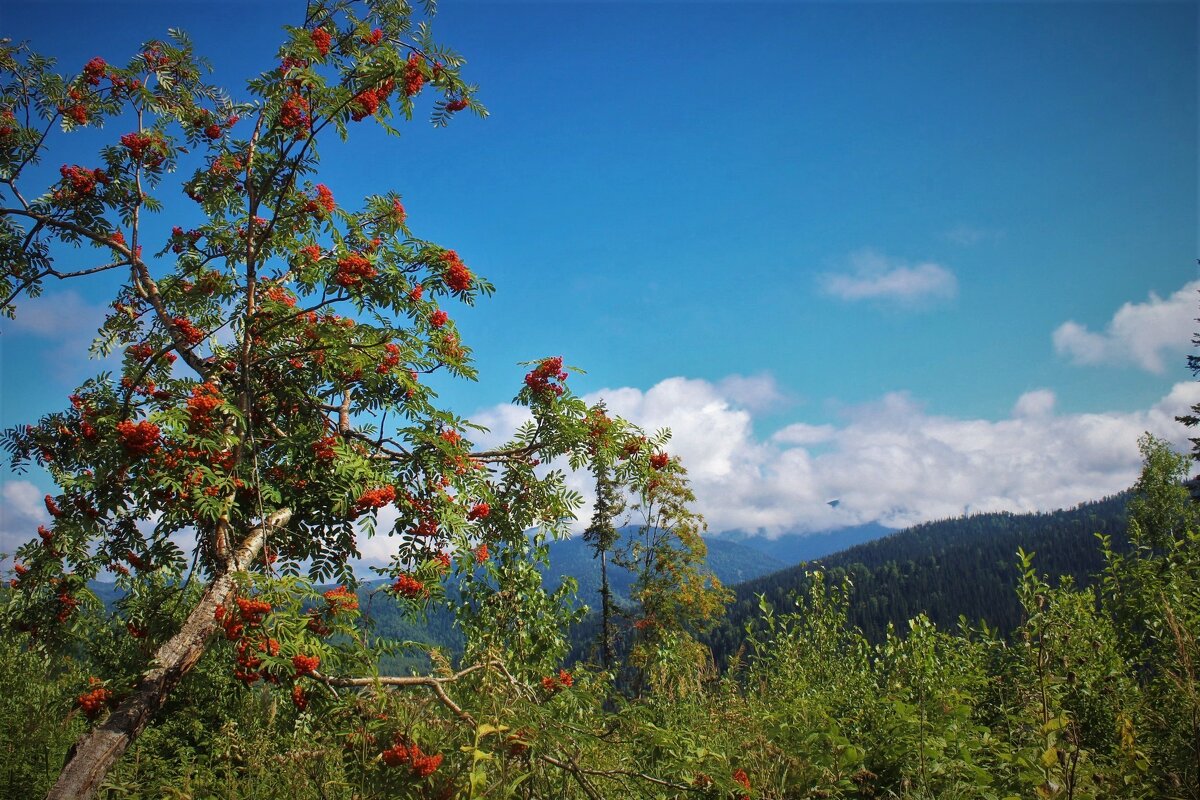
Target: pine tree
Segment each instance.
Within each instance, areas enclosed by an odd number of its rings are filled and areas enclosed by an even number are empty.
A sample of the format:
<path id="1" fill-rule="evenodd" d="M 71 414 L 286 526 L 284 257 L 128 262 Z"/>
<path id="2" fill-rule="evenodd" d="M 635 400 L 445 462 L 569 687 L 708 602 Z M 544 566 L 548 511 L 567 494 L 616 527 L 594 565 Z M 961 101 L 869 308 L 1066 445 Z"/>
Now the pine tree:
<path id="1" fill-rule="evenodd" d="M 611 670 L 615 659 L 612 622 L 612 597 L 607 570 L 608 553 L 615 547 L 619 536 L 614 520 L 624 511 L 625 503 L 612 476 L 610 466 L 598 459 L 593 466 L 596 490 L 596 504 L 591 522 L 582 537 L 592 547 L 595 557 L 599 559 L 601 574 L 601 638 L 600 649 L 603 666 L 607 670 Z"/>

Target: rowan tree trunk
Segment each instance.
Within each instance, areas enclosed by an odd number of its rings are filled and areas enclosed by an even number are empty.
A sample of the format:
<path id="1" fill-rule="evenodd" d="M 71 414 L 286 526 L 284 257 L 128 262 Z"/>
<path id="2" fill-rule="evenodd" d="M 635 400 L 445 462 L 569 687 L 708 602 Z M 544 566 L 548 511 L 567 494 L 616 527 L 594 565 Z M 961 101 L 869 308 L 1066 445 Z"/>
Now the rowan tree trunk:
<path id="1" fill-rule="evenodd" d="M 158 649 L 149 668 L 141 677 L 131 693 L 103 723 L 86 734 L 75 744 L 56 783 L 47 796 L 47 800 L 86 800 L 92 797 L 111 768 L 165 703 L 172 691 L 204 654 L 210 637 L 216 628 L 215 609 L 226 601 L 235 587 L 236 574 L 247 569 L 261 550 L 267 534 L 287 523 L 291 516 L 291 510 L 283 509 L 269 516 L 264 523 L 250 532 L 223 572 L 213 579 L 179 631 Z"/>

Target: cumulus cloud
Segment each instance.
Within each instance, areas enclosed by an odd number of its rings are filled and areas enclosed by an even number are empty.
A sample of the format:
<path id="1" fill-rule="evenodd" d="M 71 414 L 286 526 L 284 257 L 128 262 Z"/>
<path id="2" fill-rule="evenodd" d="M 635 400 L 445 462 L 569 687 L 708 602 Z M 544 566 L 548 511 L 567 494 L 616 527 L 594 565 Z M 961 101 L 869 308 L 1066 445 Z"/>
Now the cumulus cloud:
<path id="1" fill-rule="evenodd" d="M 751 376 L 731 375 L 721 380 L 718 385 L 718 391 L 731 401 L 751 411 L 757 412 L 775 409 L 788 403 L 790 398 L 779 388 L 773 376 L 765 373 Z"/>
<path id="2" fill-rule="evenodd" d="M 1038 387 L 1015 398 L 1010 415 L 996 420 L 953 417 L 929 413 L 919 399 L 906 392 L 888 392 L 874 401 L 844 408 L 836 421 L 820 424 L 797 421 L 768 436 L 757 436 L 741 383 L 673 377 L 644 390 L 627 387 L 601 390 L 584 396 L 589 403 L 604 399 L 610 410 L 651 431 L 667 426 L 673 433 L 668 449 L 687 465 L 698 505 L 713 532 L 736 530 L 771 535 L 820 531 L 874 521 L 895 527 L 964 514 L 993 511 L 1031 512 L 1063 508 L 1124 490 L 1134 483 L 1141 465 L 1136 440 L 1148 431 L 1186 450 L 1188 431 L 1174 420 L 1200 400 L 1200 382 L 1180 382 L 1149 409 L 1068 414 L 1057 411 L 1054 391 Z M 27 480 L 11 480 L 3 485 L 0 509 L 0 551 L 10 552 L 46 520 L 41 490 Z M 488 435 L 471 435 L 476 447 L 489 447 L 506 439 L 528 417 L 525 410 L 505 405 L 483 410 L 471 417 L 493 429 Z M 384 563 L 396 545 L 385 536 L 359 541 L 366 563 Z M 577 516 L 583 522 L 590 516 L 591 477 L 584 473 L 568 475 L 568 483 L 588 500 Z M 379 530 L 389 530 L 394 509 L 382 510 Z"/>
<path id="3" fill-rule="evenodd" d="M 3 502 L 0 506 L 0 552 L 10 556 L 19 545 L 23 544 L 35 536 L 37 526 L 50 520 L 43 503 L 44 493 L 32 482 L 22 479 L 5 480 L 0 492 Z"/>
<path id="4" fill-rule="evenodd" d="M 683 458 L 711 532 L 738 530 L 776 535 L 786 532 L 812 532 L 873 521 L 896 527 L 968 513 L 1006 510 L 1017 512 L 1055 510 L 1124 490 L 1134 483 L 1141 465 L 1136 441 L 1146 430 L 1186 449 L 1188 432 L 1173 419 L 1200 400 L 1200 383 L 1180 383 L 1148 410 L 1093 413 L 1058 413 L 1054 392 L 1037 388 L 1016 398 L 1010 416 L 996 420 L 961 418 L 930 414 L 916 397 L 904 392 L 888 393 L 872 402 L 843 409 L 836 423 L 816 425 L 798 421 L 767 437 L 755 436 L 753 412 L 726 391 L 726 383 L 675 377 L 644 390 L 625 387 L 588 394 L 589 403 L 604 398 L 611 410 L 648 429 L 671 428 L 670 452 Z M 590 478 L 575 474 L 569 482 L 586 497 L 591 498 Z"/>
<path id="5" fill-rule="evenodd" d="M 944 266 L 931 262 L 925 262 L 912 265 L 886 256 L 872 249 L 862 249 L 850 255 L 848 271 L 822 274 L 819 279 L 822 290 L 829 295 L 848 301 L 874 300 L 908 306 L 913 306 L 935 300 L 953 298 L 957 293 L 957 280 L 953 272 Z"/>
<path id="6" fill-rule="evenodd" d="M 1095 365 L 1099 364 L 1132 365 L 1152 373 L 1161 374 L 1166 370 L 1167 357 L 1180 354 L 1185 350 L 1191 333 L 1195 330 L 1200 288 L 1200 281 L 1191 281 L 1165 299 L 1151 293 L 1147 301 L 1139 303 L 1126 302 L 1114 315 L 1102 331 L 1094 331 L 1072 320 L 1065 322 L 1054 331 L 1052 338 L 1056 352 L 1078 365 Z"/>
<path id="7" fill-rule="evenodd" d="M 1046 389 L 1038 389 L 1026 393 L 1020 396 L 1014 405 L 1013 413 L 1014 417 L 1040 417 L 1050 414 L 1054 409 L 1057 398 L 1053 391 Z"/>

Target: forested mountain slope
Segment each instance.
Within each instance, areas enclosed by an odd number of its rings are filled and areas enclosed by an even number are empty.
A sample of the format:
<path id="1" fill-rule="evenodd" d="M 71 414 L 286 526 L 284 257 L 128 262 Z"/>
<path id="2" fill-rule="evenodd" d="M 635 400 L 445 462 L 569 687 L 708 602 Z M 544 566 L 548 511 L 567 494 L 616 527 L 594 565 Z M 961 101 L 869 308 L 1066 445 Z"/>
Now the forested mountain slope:
<path id="1" fill-rule="evenodd" d="M 921 524 L 809 563 L 792 567 L 734 586 L 735 598 L 728 608 L 726 619 L 707 638 L 719 663 L 724 663 L 743 641 L 745 624 L 759 614 L 758 594 L 779 610 L 791 609 L 794 596 L 807 590 L 807 571 L 823 568 L 834 582 L 848 575 L 853 583 L 849 620 L 874 641 L 881 640 L 889 622 L 903 631 L 907 620 L 924 611 L 940 627 L 955 627 L 961 614 L 971 623 L 981 620 L 1005 633 L 1019 625 L 1021 610 L 1013 588 L 1017 580 L 1016 549 L 1035 552 L 1035 568 L 1053 577 L 1070 575 L 1082 586 L 1104 566 L 1095 533 L 1111 534 L 1116 546 L 1124 546 L 1128 492 L 1066 510 L 1030 514 L 990 513 Z"/>

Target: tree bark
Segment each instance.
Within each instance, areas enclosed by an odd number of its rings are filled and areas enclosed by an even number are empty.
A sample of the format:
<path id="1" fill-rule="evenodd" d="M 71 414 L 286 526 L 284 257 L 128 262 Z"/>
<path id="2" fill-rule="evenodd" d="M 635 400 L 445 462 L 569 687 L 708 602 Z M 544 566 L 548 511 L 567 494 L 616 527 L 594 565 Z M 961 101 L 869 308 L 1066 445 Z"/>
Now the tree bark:
<path id="1" fill-rule="evenodd" d="M 608 671 L 612 669 L 612 665 L 615 660 L 615 656 L 611 631 L 611 592 L 607 575 L 606 550 L 601 549 L 600 552 L 602 581 L 601 586 L 602 608 L 602 659 L 605 670 Z"/>
<path id="2" fill-rule="evenodd" d="M 141 677 L 131 693 L 111 714 L 104 723 L 84 735 L 74 746 L 56 783 L 47 796 L 47 800 L 86 800 L 94 795 L 107 773 L 165 703 L 172 691 L 204 654 L 210 637 L 216 628 L 215 609 L 226 601 L 235 587 L 236 574 L 247 569 L 261 550 L 267 534 L 286 524 L 291 516 L 291 510 L 283 509 L 274 513 L 250 532 L 224 570 L 211 582 L 179 631 L 158 649 L 150 667 Z"/>

